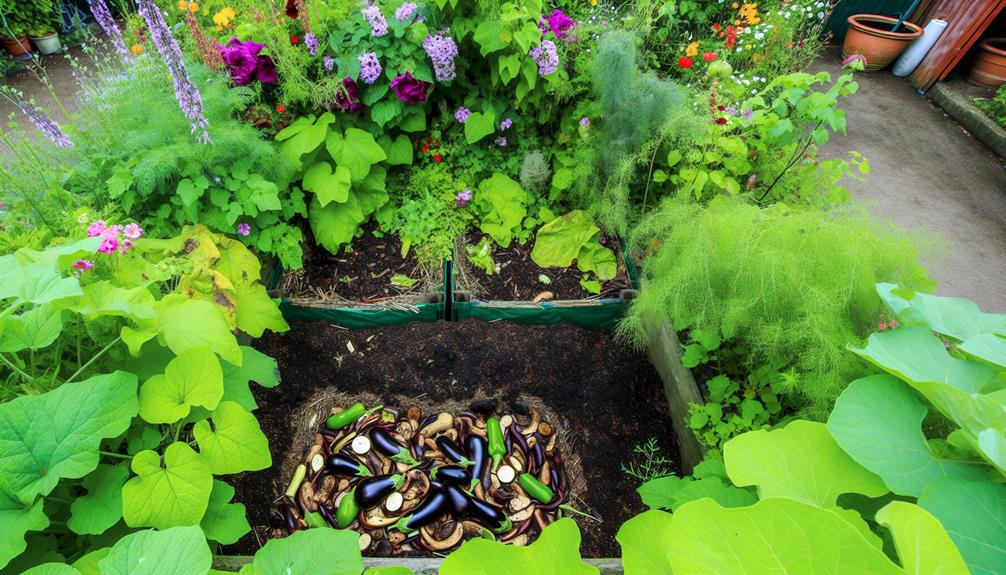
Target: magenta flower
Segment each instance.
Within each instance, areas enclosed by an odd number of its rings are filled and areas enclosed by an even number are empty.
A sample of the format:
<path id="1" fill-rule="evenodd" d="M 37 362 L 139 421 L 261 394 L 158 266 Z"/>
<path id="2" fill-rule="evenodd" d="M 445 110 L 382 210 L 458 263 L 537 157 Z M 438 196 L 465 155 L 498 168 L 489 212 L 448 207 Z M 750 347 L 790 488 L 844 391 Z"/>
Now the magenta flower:
<path id="1" fill-rule="evenodd" d="M 119 248 L 119 240 L 115 237 L 106 237 L 102 241 L 99 246 L 97 251 L 101 253 L 112 254 L 116 252 Z"/>
<path id="2" fill-rule="evenodd" d="M 250 235 L 251 231 L 250 225 L 246 223 L 242 223 L 237 225 L 236 231 L 238 235 L 246 237 Z"/>
<path id="3" fill-rule="evenodd" d="M 330 108 L 347 113 L 355 113 L 361 111 L 364 106 L 359 100 L 359 89 L 357 83 L 351 78 L 347 77 L 343 79 L 343 85 L 344 91 L 337 92 L 335 101 Z"/>
<path id="4" fill-rule="evenodd" d="M 106 230 L 107 226 L 105 220 L 98 220 L 89 225 L 87 232 L 88 237 L 95 237 L 103 235 Z"/>
<path id="5" fill-rule="evenodd" d="M 544 35 L 550 31 L 554 33 L 557 39 L 563 39 L 571 29 L 575 27 L 576 23 L 559 9 L 555 9 L 546 19 L 543 15 L 539 22 L 539 27 Z"/>
<path id="6" fill-rule="evenodd" d="M 123 231 L 123 235 L 127 238 L 131 240 L 135 240 L 140 238 L 143 233 L 143 229 L 139 225 L 134 223 L 130 223 L 124 227 Z"/>
<path id="7" fill-rule="evenodd" d="M 85 271 L 88 270 L 93 269 L 94 263 L 88 260 L 81 259 L 76 261 L 72 266 L 75 270 Z"/>
<path id="8" fill-rule="evenodd" d="M 405 73 L 393 79 L 391 83 L 391 89 L 398 97 L 402 101 L 406 103 L 418 103 L 426 101 L 431 84 L 414 78 L 410 72 Z"/>
<path id="9" fill-rule="evenodd" d="M 841 63 L 843 67 L 849 67 L 854 70 L 861 70 L 865 69 L 867 62 L 866 58 L 860 54 L 853 54 L 845 58 Z"/>
<path id="10" fill-rule="evenodd" d="M 2 201 L 0 201 L 0 211 L 6 210 L 7 209 L 7 205 L 6 202 Z"/>
<path id="11" fill-rule="evenodd" d="M 266 84 L 273 84 L 277 82 L 277 77 L 275 65 L 271 58 L 260 54 L 266 46 L 252 41 L 242 42 L 235 37 L 231 37 L 226 46 L 217 45 L 217 48 L 228 67 L 232 81 L 239 86 L 244 86 L 256 81 Z"/>
<path id="12" fill-rule="evenodd" d="M 472 192 L 470 188 L 466 188 L 466 189 L 456 195 L 456 208 L 463 208 L 467 206 L 470 202 L 472 198 Z"/>

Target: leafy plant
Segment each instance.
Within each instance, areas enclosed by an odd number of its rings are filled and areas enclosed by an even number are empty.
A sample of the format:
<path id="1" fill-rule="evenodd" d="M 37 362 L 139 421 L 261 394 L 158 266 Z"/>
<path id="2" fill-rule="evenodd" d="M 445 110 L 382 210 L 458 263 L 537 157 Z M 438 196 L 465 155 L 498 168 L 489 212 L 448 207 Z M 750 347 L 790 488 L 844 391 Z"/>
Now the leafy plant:
<path id="1" fill-rule="evenodd" d="M 517 182 L 502 174 L 496 173 L 490 178 L 481 182 L 478 192 L 474 194 L 472 205 L 480 219 L 480 229 L 491 237 L 495 242 L 504 248 L 508 247 L 515 238 L 519 240 L 523 233 L 522 222 L 527 215 L 528 195 Z"/>
<path id="2" fill-rule="evenodd" d="M 985 99 L 976 99 L 975 104 L 992 119 L 1000 125 L 1006 127 L 1006 88 L 1000 86 L 996 91 L 993 97 Z"/>
<path id="3" fill-rule="evenodd" d="M 641 461 L 637 463 L 621 464 L 622 472 L 629 476 L 645 482 L 657 478 L 673 474 L 671 466 L 672 461 L 662 455 L 657 438 L 651 437 L 645 443 L 634 446 L 633 452 Z"/>
<path id="4" fill-rule="evenodd" d="M 600 573 L 598 568 L 584 562 L 579 558 L 580 536 L 576 523 L 571 518 L 563 518 L 545 528 L 537 540 L 526 547 L 508 545 L 480 538 L 470 539 L 445 559 L 440 570 L 443 575 L 471 575 L 499 573 L 501 565 L 516 573 L 540 573 L 544 572 L 587 575 Z"/>
<path id="5" fill-rule="evenodd" d="M 531 259 L 541 267 L 568 267 L 575 262 L 579 270 L 585 274 L 580 283 L 584 289 L 593 293 L 600 293 L 601 282 L 613 279 L 617 276 L 617 263 L 614 252 L 600 243 L 600 230 L 586 212 L 576 210 L 543 225 L 537 232 L 535 244 L 531 253 Z"/>
<path id="6" fill-rule="evenodd" d="M 468 261 L 484 271 L 487 276 L 492 276 L 495 272 L 495 262 L 492 256 L 492 242 L 490 238 L 485 237 L 477 244 L 470 244 L 465 246 Z"/>

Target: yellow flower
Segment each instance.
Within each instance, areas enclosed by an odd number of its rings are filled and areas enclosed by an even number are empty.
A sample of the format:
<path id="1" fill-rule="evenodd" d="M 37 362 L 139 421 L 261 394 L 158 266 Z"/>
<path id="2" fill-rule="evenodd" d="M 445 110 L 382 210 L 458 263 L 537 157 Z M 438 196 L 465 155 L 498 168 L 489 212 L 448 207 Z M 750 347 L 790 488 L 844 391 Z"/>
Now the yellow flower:
<path id="1" fill-rule="evenodd" d="M 763 59 L 763 55 L 759 53 L 757 53 L 752 56 L 753 61 L 756 63 L 760 63 Z"/>
<path id="2" fill-rule="evenodd" d="M 227 26 L 230 22 L 236 15 L 236 13 L 232 8 L 226 7 L 217 12 L 213 17 L 213 22 L 219 26 Z"/>
<path id="3" fill-rule="evenodd" d="M 184 0 L 179 0 L 178 5 L 178 10 L 181 11 L 187 10 L 186 9 L 188 1 Z"/>
<path id="4" fill-rule="evenodd" d="M 596 6 L 598 2 L 598 0 L 591 0 L 591 4 L 592 6 Z"/>
<path id="5" fill-rule="evenodd" d="M 142 45 L 138 44 L 135 44 L 130 47 L 130 52 L 135 55 L 139 55 L 143 53 L 143 49 Z"/>
<path id="6" fill-rule="evenodd" d="M 199 11 L 199 6 L 197 3 L 193 2 L 189 2 L 189 6 L 188 7 L 190 12 L 195 13 Z"/>
<path id="7" fill-rule="evenodd" d="M 685 52 L 687 57 L 695 57 L 698 53 L 698 48 L 700 42 L 696 41 L 689 44 L 686 48 Z"/>
<path id="8" fill-rule="evenodd" d="M 737 2 L 733 2 L 731 6 L 732 9 L 737 9 L 739 8 L 739 4 Z"/>

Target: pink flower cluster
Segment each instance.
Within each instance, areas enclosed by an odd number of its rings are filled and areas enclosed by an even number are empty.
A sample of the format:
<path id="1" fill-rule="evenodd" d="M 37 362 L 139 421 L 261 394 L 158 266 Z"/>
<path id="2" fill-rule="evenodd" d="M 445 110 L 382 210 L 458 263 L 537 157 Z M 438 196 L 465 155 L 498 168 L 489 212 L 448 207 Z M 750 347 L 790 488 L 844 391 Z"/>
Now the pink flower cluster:
<path id="1" fill-rule="evenodd" d="M 132 223 L 125 225 L 109 225 L 103 220 L 97 220 L 88 226 L 87 233 L 88 237 L 98 237 L 102 239 L 97 252 L 110 254 L 118 252 L 126 253 L 134 247 L 134 240 L 138 239 L 143 235 L 143 230 L 139 225 Z"/>

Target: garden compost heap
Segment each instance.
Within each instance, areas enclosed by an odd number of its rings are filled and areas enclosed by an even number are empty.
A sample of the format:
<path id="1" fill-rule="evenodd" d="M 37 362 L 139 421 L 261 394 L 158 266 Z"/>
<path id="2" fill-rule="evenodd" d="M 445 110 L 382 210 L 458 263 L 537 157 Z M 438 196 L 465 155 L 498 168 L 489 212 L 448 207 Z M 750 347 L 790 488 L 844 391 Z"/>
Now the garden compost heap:
<path id="1" fill-rule="evenodd" d="M 360 548 L 366 555 L 389 556 L 412 552 L 448 552 L 470 537 L 491 537 L 515 545 L 526 545 L 535 539 L 546 526 L 557 519 L 570 491 L 558 444 L 559 431 L 547 416 L 532 407 L 521 413 L 493 416 L 495 402 L 487 402 L 482 412 L 434 413 L 424 416 L 417 406 L 403 411 L 383 406 L 367 410 L 361 402 L 345 409 L 334 407 L 295 473 L 279 509 L 285 525 L 274 530 L 274 536 L 284 536 L 305 528 L 326 525 L 336 528 L 353 528 L 361 533 Z"/>

